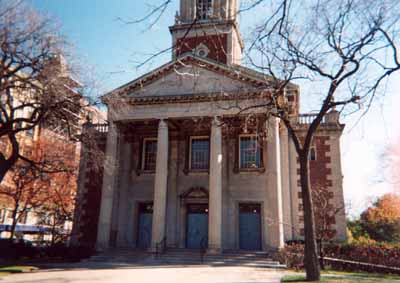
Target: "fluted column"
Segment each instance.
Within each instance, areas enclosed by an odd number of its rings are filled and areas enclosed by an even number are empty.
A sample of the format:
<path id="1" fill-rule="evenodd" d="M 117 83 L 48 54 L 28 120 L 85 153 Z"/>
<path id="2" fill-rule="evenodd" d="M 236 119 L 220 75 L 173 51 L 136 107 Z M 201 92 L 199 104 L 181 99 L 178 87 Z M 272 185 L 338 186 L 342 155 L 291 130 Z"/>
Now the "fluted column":
<path id="1" fill-rule="evenodd" d="M 278 248 L 283 248 L 284 244 L 283 214 L 282 195 L 281 170 L 280 150 L 279 121 L 277 118 L 270 118 L 268 122 L 268 127 L 269 139 L 267 145 L 267 155 L 269 176 L 268 181 L 268 205 L 269 215 L 271 219 L 269 230 L 269 243 L 270 247 L 280 249 Z"/>
<path id="2" fill-rule="evenodd" d="M 109 128 L 107 136 L 106 151 L 104 165 L 103 181 L 102 190 L 100 212 L 98 226 L 96 249 L 101 250 L 108 248 L 109 246 L 112 217 L 113 204 L 114 192 L 116 188 L 118 174 L 117 173 L 118 155 L 119 135 L 117 127 L 114 122 L 110 122 Z"/>
<path id="3" fill-rule="evenodd" d="M 154 195 L 153 217 L 152 228 L 152 249 L 156 248 L 157 243 L 161 242 L 165 236 L 166 218 L 167 192 L 168 170 L 168 151 L 169 147 L 168 142 L 168 128 L 167 124 L 164 120 L 160 120 L 158 128 L 157 150 L 155 178 Z"/>
<path id="4" fill-rule="evenodd" d="M 208 253 L 217 253 L 221 252 L 222 224 L 222 133 L 219 120 L 214 118 L 211 129 L 211 138 L 210 161 L 209 188 L 209 224 L 208 247 Z"/>

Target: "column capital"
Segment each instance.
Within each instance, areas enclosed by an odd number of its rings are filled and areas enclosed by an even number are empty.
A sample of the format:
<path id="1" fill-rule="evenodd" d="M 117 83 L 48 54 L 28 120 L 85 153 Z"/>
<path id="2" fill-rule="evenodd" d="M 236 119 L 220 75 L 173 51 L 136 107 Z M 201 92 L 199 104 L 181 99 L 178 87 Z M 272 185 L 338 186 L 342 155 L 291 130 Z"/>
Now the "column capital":
<path id="1" fill-rule="evenodd" d="M 212 120 L 211 125 L 214 127 L 220 127 L 221 125 L 221 117 L 219 116 L 214 116 Z"/>
<path id="2" fill-rule="evenodd" d="M 159 123 L 158 127 L 161 129 L 162 128 L 168 128 L 168 123 L 167 125 L 166 119 L 161 119 L 160 118 Z"/>

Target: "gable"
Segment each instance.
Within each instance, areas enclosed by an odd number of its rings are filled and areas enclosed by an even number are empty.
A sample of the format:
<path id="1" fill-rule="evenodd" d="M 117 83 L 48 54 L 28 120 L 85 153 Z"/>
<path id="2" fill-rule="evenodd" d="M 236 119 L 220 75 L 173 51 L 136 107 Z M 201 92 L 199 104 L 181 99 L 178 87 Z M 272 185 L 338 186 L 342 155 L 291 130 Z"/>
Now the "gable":
<path id="1" fill-rule="evenodd" d="M 257 89 L 254 85 L 248 82 L 230 77 L 223 73 L 208 69 L 203 66 L 195 64 L 181 64 L 176 66 L 152 82 L 141 86 L 132 91 L 127 93 L 128 96 L 139 96 L 143 97 L 154 96 L 184 95 L 213 93 L 240 93 L 252 91 Z"/>

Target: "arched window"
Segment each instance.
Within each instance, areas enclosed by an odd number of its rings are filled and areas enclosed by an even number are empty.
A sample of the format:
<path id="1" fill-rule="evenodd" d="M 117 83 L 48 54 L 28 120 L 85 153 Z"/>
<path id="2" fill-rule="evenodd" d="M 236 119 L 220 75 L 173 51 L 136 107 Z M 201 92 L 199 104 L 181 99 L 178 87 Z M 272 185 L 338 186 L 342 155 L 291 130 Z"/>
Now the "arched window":
<path id="1" fill-rule="evenodd" d="M 202 20 L 208 19 L 212 12 L 212 0 L 196 0 L 197 18 L 197 19 Z"/>

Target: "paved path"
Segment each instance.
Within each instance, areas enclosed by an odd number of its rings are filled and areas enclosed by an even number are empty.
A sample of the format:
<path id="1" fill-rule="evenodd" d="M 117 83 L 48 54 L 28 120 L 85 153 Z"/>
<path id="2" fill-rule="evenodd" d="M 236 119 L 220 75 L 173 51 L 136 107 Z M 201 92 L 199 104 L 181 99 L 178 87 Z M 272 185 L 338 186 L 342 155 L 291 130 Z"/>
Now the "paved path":
<path id="1" fill-rule="evenodd" d="M 4 277 L 0 277 L 0 283 L 83 283 L 159 283 L 255 283 L 276 283 L 280 282 L 280 278 L 284 275 L 284 271 L 278 270 L 244 267 L 129 267 L 109 269 L 94 269 L 93 267 L 89 269 L 85 268 L 55 271 L 57 270 L 41 271 L 32 273 L 16 274 Z"/>

